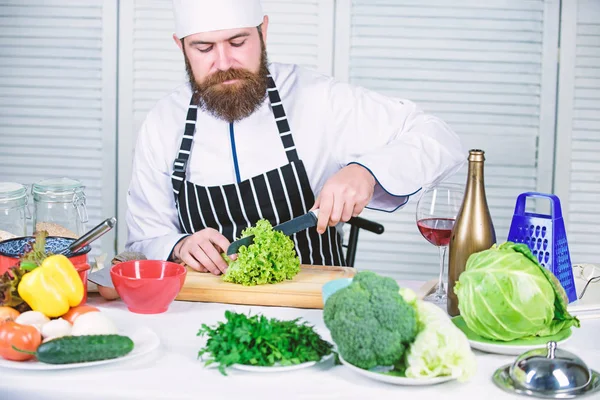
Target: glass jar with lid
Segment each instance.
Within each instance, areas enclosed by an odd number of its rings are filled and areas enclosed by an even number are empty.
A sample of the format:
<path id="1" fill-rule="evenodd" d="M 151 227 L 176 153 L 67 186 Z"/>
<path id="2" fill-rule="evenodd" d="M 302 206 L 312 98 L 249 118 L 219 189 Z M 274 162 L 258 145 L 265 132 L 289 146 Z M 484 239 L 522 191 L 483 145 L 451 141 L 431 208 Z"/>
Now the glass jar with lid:
<path id="1" fill-rule="evenodd" d="M 29 216 L 27 205 L 27 191 L 24 185 L 18 183 L 8 182 L 0 182 L 0 241 L 8 239 L 27 235 L 27 227 L 26 220 Z"/>
<path id="2" fill-rule="evenodd" d="M 51 236 L 57 236 L 73 238 L 77 238 L 85 233 L 85 224 L 88 219 L 86 205 L 86 197 L 84 191 L 84 187 L 80 181 L 67 178 L 55 178 L 39 181 L 32 186 L 32 191 L 34 203 L 34 232 L 45 230 Z"/>

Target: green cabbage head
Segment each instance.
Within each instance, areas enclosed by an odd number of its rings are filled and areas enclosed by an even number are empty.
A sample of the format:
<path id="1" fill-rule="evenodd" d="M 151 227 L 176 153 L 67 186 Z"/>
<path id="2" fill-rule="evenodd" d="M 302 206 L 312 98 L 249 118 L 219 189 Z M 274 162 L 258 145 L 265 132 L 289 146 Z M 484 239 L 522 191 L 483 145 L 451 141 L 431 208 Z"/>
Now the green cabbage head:
<path id="1" fill-rule="evenodd" d="M 490 249 L 472 254 L 468 259 L 465 270 L 460 276 L 454 290 L 458 298 L 458 308 L 468 327 L 480 336 L 493 340 L 508 341 L 529 337 L 553 335 L 572 326 L 580 326 L 579 320 L 568 313 L 567 308 L 568 300 L 564 290 L 554 275 L 539 264 L 527 245 L 506 242 L 498 246 L 494 245 Z"/>

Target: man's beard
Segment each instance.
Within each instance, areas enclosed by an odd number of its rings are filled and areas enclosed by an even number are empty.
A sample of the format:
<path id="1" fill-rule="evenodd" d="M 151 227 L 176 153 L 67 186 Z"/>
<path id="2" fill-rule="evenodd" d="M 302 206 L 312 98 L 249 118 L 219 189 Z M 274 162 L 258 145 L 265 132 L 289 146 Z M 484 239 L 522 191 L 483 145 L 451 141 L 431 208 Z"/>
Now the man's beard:
<path id="1" fill-rule="evenodd" d="M 231 69 L 224 71 L 219 71 L 207 76 L 203 83 L 198 83 L 194 77 L 188 58 L 184 51 L 186 69 L 193 93 L 195 103 L 202 109 L 219 118 L 231 123 L 248 117 L 258 109 L 266 97 L 268 82 L 268 63 L 265 45 L 261 42 L 261 60 L 258 72 L 254 73 L 245 69 Z M 221 83 L 234 79 L 239 81 L 226 85 Z"/>

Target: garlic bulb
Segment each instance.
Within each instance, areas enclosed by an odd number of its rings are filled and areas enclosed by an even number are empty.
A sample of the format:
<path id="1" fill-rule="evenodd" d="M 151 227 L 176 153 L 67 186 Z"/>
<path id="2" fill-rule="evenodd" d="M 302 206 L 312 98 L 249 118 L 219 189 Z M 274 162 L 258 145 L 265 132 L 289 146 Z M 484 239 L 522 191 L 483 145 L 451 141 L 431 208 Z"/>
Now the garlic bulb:
<path id="1" fill-rule="evenodd" d="M 18 316 L 15 320 L 16 323 L 24 325 L 30 325 L 36 327 L 41 333 L 42 326 L 51 320 L 48 317 L 42 313 L 37 311 L 26 311 Z"/>
<path id="2" fill-rule="evenodd" d="M 50 339 L 71 335 L 72 326 L 69 322 L 61 318 L 57 318 L 59 319 L 52 320 L 48 322 L 42 326 L 41 333 L 44 339 Z"/>
<path id="3" fill-rule="evenodd" d="M 115 324 L 102 312 L 91 312 L 78 316 L 74 323 L 70 334 L 74 336 L 87 335 L 112 334 L 117 334 L 118 332 Z"/>

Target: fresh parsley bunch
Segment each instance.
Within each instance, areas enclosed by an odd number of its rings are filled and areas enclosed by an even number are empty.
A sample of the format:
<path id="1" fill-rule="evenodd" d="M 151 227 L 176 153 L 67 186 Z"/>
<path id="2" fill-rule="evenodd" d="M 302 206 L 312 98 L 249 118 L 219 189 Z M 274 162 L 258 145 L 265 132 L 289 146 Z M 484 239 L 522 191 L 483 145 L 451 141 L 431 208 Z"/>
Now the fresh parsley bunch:
<path id="1" fill-rule="evenodd" d="M 207 344 L 198 352 L 198 359 L 206 354 L 208 357 L 205 362 L 205 367 L 216 362 L 220 372 L 226 376 L 226 368 L 234 364 L 239 364 L 257 366 L 285 366 L 320 360 L 325 356 L 332 353 L 332 344 L 322 339 L 307 322 L 300 322 L 300 318 L 289 320 L 270 319 L 261 314 L 251 316 L 226 310 L 225 314 L 226 322 L 219 322 L 216 326 L 212 327 L 203 324 L 196 336 L 208 336 Z"/>
<path id="2" fill-rule="evenodd" d="M 294 241 L 288 236 L 279 231 L 275 231 L 268 220 L 262 219 L 257 222 L 256 226 L 250 227 L 242 231 L 242 237 L 254 235 L 253 243 L 248 246 L 242 246 L 238 252 L 238 257 L 234 262 L 223 254 L 222 256 L 229 266 L 223 277 L 223 281 L 248 286 L 277 283 L 293 279 L 300 271 L 300 261 L 295 249 Z"/>

